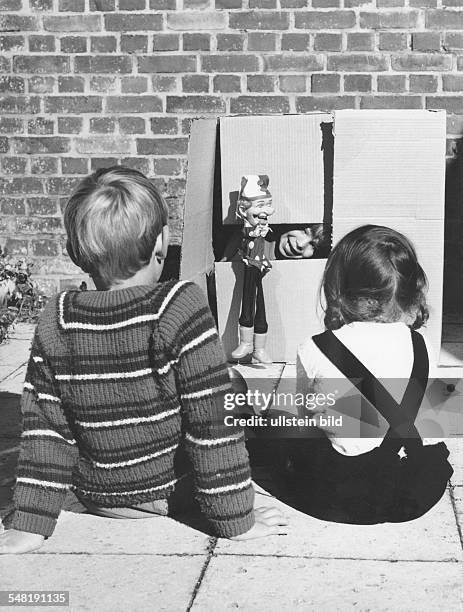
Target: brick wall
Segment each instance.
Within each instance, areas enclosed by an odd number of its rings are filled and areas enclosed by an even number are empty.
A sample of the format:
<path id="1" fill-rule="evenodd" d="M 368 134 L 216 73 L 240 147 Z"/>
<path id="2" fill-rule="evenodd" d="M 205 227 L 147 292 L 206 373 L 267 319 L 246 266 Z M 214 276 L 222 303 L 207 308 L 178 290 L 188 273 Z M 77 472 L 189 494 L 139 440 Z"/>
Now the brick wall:
<path id="1" fill-rule="evenodd" d="M 447 268 L 463 277 L 461 259 L 457 258 L 461 236 L 461 168 L 458 146 L 463 129 L 463 0 L 214 0 L 151 0 L 0 0 L 0 239 L 12 253 L 27 254 L 36 260 L 36 272 L 49 292 L 59 288 L 59 280 L 71 276 L 77 271 L 64 254 L 64 241 L 60 210 L 69 192 L 84 174 L 98 167 L 120 162 L 138 168 L 156 179 L 169 203 L 175 243 L 180 241 L 181 214 L 184 192 L 188 133 L 191 117 L 231 114 L 305 112 L 346 108 L 445 108 L 448 112 L 448 148 L 449 162 L 448 213 Z"/>

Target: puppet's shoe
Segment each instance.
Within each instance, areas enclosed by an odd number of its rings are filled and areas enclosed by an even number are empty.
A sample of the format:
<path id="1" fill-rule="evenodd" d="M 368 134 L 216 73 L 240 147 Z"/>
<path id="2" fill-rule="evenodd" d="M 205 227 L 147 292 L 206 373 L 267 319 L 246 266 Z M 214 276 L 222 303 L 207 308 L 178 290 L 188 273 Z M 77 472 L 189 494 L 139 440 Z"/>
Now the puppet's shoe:
<path id="1" fill-rule="evenodd" d="M 254 350 L 251 356 L 257 361 L 264 364 L 268 364 L 272 363 L 272 359 L 265 350 L 267 334 L 259 334 L 255 333 L 254 336 Z"/>
<path id="2" fill-rule="evenodd" d="M 231 354 L 232 358 L 237 361 L 240 361 L 244 359 L 250 360 L 253 352 L 253 337 L 254 331 L 252 327 L 246 327 L 240 326 L 239 329 L 240 344 L 238 346 Z"/>

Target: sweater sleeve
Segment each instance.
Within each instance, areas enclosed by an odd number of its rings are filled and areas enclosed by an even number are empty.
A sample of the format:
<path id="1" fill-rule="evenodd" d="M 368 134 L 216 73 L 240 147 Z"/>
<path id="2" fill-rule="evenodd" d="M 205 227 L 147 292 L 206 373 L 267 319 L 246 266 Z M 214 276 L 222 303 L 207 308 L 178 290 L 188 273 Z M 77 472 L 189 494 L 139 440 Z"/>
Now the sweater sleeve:
<path id="1" fill-rule="evenodd" d="M 212 315 L 204 295 L 197 285 L 189 282 L 175 285 L 176 292 L 160 322 L 160 330 L 164 341 L 165 359 L 171 364 L 175 375 L 176 391 L 182 407 L 182 418 L 186 451 L 192 464 L 197 499 L 203 513 L 211 523 L 218 536 L 231 537 L 248 531 L 254 524 L 253 502 L 254 494 L 251 479 L 249 462 L 242 429 L 226 425 L 224 419 L 227 414 L 224 409 L 225 395 L 232 391 L 225 358 Z"/>
<path id="2" fill-rule="evenodd" d="M 68 489 L 71 483 L 72 471 L 78 457 L 76 445 L 61 407 L 59 394 L 52 370 L 36 333 L 33 343 L 21 403 L 23 425 L 13 502 L 15 510 L 3 521 L 6 528 L 50 536 L 54 529 Z"/>

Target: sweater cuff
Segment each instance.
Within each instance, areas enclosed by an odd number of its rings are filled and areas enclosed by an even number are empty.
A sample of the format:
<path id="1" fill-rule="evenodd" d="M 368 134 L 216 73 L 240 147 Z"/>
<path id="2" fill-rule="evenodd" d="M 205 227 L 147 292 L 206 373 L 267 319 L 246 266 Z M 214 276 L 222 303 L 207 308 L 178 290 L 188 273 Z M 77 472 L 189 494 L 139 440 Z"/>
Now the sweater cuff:
<path id="1" fill-rule="evenodd" d="M 215 520 L 209 519 L 209 521 L 213 527 L 217 536 L 224 538 L 229 538 L 237 536 L 247 532 L 254 526 L 255 520 L 254 509 L 251 509 L 249 513 L 242 518 L 231 520 Z"/>
<path id="2" fill-rule="evenodd" d="M 38 534 L 47 537 L 51 536 L 55 528 L 57 521 L 57 519 L 41 515 L 16 510 L 2 520 L 5 529 L 13 529 L 26 532 Z"/>

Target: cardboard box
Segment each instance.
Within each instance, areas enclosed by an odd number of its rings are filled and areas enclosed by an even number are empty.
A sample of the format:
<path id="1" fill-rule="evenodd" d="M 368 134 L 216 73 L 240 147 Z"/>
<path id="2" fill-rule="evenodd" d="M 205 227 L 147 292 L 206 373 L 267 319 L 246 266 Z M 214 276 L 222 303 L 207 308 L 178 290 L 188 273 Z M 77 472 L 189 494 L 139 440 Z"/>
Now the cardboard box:
<path id="1" fill-rule="evenodd" d="M 345 111 L 292 116 L 227 117 L 193 122 L 190 138 L 180 278 L 195 280 L 206 290 L 206 275 L 215 275 L 219 332 L 228 355 L 237 345 L 243 266 L 238 262 L 215 262 L 212 241 L 217 227 L 235 222 L 234 214 L 241 176 L 245 174 L 268 174 L 276 211 L 270 223 L 333 223 L 333 244 L 354 227 L 368 223 L 390 226 L 412 239 L 429 282 L 428 303 L 431 311 L 427 334 L 437 356 L 440 352 L 442 309 L 446 116 L 444 111 L 396 110 Z M 323 330 L 323 314 L 319 305 L 319 287 L 326 260 L 274 260 L 273 268 L 263 280 L 269 326 L 268 349 L 275 361 L 295 362 L 297 345 L 309 336 Z"/>

